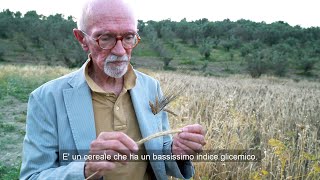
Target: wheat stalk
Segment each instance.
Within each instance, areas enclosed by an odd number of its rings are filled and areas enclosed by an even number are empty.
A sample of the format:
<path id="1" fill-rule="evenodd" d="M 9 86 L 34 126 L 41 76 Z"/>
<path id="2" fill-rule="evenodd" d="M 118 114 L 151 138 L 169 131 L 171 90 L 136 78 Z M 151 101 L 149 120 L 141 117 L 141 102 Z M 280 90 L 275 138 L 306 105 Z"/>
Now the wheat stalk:
<path id="1" fill-rule="evenodd" d="M 167 135 L 172 134 L 183 132 L 183 130 L 181 129 L 173 129 L 175 130 L 171 130 L 159 132 L 151 135 L 136 142 L 139 145 L 141 145 L 150 140 L 158 137 Z M 88 180 L 97 174 L 100 171 L 96 171 L 87 178 L 84 180 Z"/>
<path id="2" fill-rule="evenodd" d="M 97 171 L 92 174 L 87 178 L 84 180 L 88 180 L 92 177 L 96 175 L 99 171 Z"/>
<path id="3" fill-rule="evenodd" d="M 141 145 L 146 142 L 150 140 L 158 137 L 167 135 L 172 134 L 178 133 L 182 132 L 182 129 L 177 129 L 173 130 L 170 130 L 156 133 L 145 138 L 144 138 L 137 142 L 138 145 Z"/>

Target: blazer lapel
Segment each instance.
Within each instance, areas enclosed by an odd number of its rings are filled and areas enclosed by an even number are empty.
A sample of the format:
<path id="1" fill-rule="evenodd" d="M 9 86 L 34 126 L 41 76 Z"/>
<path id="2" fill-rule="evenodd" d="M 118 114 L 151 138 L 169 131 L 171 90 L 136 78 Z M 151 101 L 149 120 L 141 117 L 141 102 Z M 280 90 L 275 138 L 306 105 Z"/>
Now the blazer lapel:
<path id="1" fill-rule="evenodd" d="M 90 90 L 85 80 L 83 73 L 83 67 L 75 74 L 74 78 L 69 81 L 69 84 L 73 87 L 68 89 L 64 89 L 63 93 L 64 99 L 65 104 L 71 129 L 76 146 L 79 152 L 86 152 L 89 148 L 90 143 L 96 138 L 96 131 L 95 126 L 93 109 L 91 95 Z"/>
<path id="2" fill-rule="evenodd" d="M 152 95 L 148 94 L 150 92 L 146 86 L 139 81 L 139 76 L 137 76 L 137 82 L 134 88 L 130 90 L 131 99 L 134 107 L 140 130 L 142 137 L 144 138 L 160 131 L 162 127 L 160 118 L 152 113 L 149 104 L 149 100 Z M 156 138 L 146 142 L 144 144 L 147 153 L 151 156 L 155 153 L 161 153 L 155 151 L 162 150 L 163 146 L 163 141 L 161 137 L 160 138 Z M 150 161 L 150 163 L 157 179 L 166 179 L 166 177 L 162 176 L 165 172 L 165 167 L 164 163 L 159 163 L 159 161 Z"/>
<path id="3" fill-rule="evenodd" d="M 149 99 L 150 99 L 147 92 L 146 91 L 145 87 L 143 87 L 139 80 L 139 78 L 137 78 L 137 82 L 135 87 L 134 88 L 130 90 L 131 99 L 134 107 L 140 130 L 142 137 L 144 138 L 160 131 L 161 131 L 161 123 L 159 122 L 159 118 L 151 112 L 151 110 L 149 106 Z M 160 148 L 158 147 L 162 147 L 162 142 L 160 138 L 156 138 L 145 143 L 146 150 L 155 150 Z"/>

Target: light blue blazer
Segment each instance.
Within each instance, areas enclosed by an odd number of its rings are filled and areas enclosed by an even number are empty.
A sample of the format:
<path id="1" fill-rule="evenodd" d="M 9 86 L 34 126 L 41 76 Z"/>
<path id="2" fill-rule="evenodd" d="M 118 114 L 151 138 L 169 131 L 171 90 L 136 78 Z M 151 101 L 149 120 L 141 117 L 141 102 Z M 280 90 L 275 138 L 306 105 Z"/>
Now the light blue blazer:
<path id="1" fill-rule="evenodd" d="M 54 80 L 48 82 L 38 88 L 30 94 L 28 105 L 26 128 L 26 133 L 23 144 L 23 157 L 21 169 L 20 179 L 84 179 L 84 162 L 63 162 L 59 161 L 59 151 L 64 150 L 89 150 L 90 143 L 96 138 L 96 134 L 91 94 L 90 90 L 85 80 L 83 66 L 79 70 Z M 160 98 L 161 90 L 158 81 L 140 72 L 136 71 L 137 79 L 136 86 L 130 92 L 132 101 L 140 129 L 143 138 L 160 131 L 164 131 L 169 129 L 167 114 L 164 111 L 154 116 L 149 107 L 149 100 L 154 100 L 156 93 Z M 190 161 L 185 161 L 182 165 L 178 164 L 174 161 L 151 161 L 151 166 L 158 180 L 162 180 L 167 179 L 167 175 L 174 176 L 183 179 L 188 179 L 192 177 L 194 173 L 194 169 Z M 171 148 L 172 140 L 170 136 L 164 136 L 149 141 L 145 143 L 145 147 L 148 154 L 152 155 L 150 150 L 163 149 L 163 153 L 171 152 Z"/>

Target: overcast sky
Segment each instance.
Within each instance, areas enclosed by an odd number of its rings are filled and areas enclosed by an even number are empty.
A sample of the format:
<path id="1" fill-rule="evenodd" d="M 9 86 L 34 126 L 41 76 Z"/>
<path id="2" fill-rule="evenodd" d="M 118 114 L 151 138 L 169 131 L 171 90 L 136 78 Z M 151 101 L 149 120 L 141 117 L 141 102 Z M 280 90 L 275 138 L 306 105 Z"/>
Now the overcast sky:
<path id="1" fill-rule="evenodd" d="M 205 18 L 209 19 L 211 21 L 221 21 L 228 18 L 233 21 L 241 19 L 246 19 L 258 22 L 263 21 L 267 23 L 271 23 L 277 21 L 284 21 L 293 26 L 298 25 L 305 27 L 317 26 L 320 27 L 320 1 L 318 0 L 127 0 L 131 1 L 136 11 L 138 18 L 145 21 L 150 20 L 159 20 L 170 19 L 174 21 L 179 21 L 184 18 L 185 18 L 189 21 Z M 0 0 L 0 10 L 5 9 L 9 9 L 12 11 L 19 11 L 24 13 L 30 10 L 35 10 L 39 13 L 47 16 L 51 14 L 61 13 L 67 16 L 71 15 L 76 17 L 80 8 L 82 0 Z"/>

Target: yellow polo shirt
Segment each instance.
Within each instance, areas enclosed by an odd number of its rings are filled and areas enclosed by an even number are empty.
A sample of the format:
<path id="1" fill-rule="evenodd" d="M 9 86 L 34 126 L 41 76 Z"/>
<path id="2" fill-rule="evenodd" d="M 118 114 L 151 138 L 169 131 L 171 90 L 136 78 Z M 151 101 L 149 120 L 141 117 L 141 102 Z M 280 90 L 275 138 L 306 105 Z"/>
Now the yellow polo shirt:
<path id="1" fill-rule="evenodd" d="M 88 69 L 91 64 L 91 59 L 87 64 L 84 71 L 86 81 L 91 90 L 92 99 L 95 123 L 96 133 L 97 136 L 102 132 L 120 131 L 126 134 L 130 137 L 136 142 L 142 138 L 137 120 L 131 99 L 130 95 L 128 91 L 134 87 L 136 82 L 136 76 L 131 65 L 128 66 L 128 70 L 124 76 L 124 84 L 123 88 L 121 92 L 118 96 L 112 92 L 106 92 L 94 82 L 88 73 Z M 140 161 L 138 162 L 128 162 L 127 166 L 117 163 L 117 168 L 111 171 L 106 171 L 104 176 L 104 180 L 123 180 L 144 180 L 151 179 L 147 171 L 148 161 Z M 146 153 L 144 145 L 139 145 L 139 153 Z"/>

